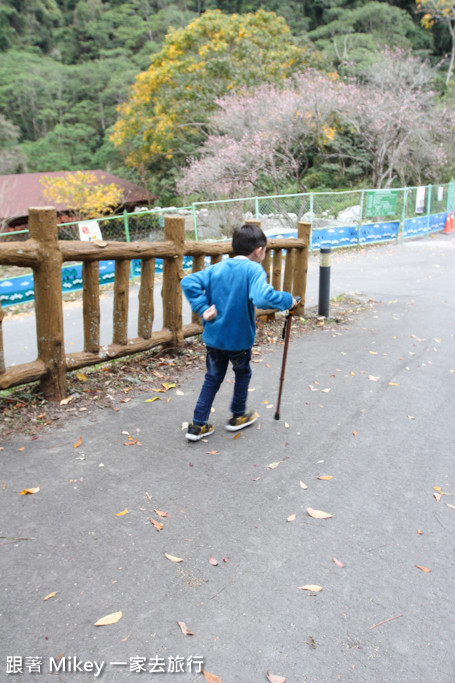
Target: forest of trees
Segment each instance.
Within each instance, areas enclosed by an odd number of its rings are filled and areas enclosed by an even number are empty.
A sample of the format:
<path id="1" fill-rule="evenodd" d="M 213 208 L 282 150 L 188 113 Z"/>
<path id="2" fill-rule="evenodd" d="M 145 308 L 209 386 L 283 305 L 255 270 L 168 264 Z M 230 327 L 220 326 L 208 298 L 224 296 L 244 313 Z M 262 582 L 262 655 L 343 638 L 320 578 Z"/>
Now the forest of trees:
<path id="1" fill-rule="evenodd" d="M 0 9 L 0 174 L 100 168 L 149 187 L 162 203 L 182 201 L 182 196 L 233 196 L 239 191 L 265 192 L 348 187 L 448 180 L 454 170 L 453 147 L 455 0 L 390 1 L 334 0 L 303 1 L 293 0 L 110 0 L 3 0 Z"/>

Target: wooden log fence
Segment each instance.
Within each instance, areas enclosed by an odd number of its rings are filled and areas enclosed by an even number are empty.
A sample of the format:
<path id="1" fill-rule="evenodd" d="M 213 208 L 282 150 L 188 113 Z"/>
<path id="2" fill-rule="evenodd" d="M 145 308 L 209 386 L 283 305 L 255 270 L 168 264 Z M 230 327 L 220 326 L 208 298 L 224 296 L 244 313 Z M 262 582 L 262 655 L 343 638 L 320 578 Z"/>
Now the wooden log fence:
<path id="1" fill-rule="evenodd" d="M 156 346 L 177 347 L 184 343 L 184 339 L 200 334 L 203 330 L 199 317 L 193 313 L 191 323 L 182 324 L 182 294 L 180 282 L 183 276 L 183 256 L 192 256 L 192 272 L 201 270 L 208 255 L 212 264 L 220 261 L 224 255 L 233 256 L 230 242 L 207 243 L 185 241 L 184 217 L 166 216 L 163 242 L 91 242 L 58 240 L 56 211 L 53 207 L 29 208 L 29 226 L 30 238 L 24 242 L 0 243 L 0 264 L 33 268 L 34 277 L 35 309 L 38 358 L 34 361 L 9 367 L 5 366 L 2 326 L 4 315 L 0 304 L 0 389 L 38 381 L 44 397 L 50 400 L 61 400 L 66 397 L 66 372 L 140 352 L 145 352 Z M 304 310 L 309 247 L 310 223 L 299 222 L 297 238 L 268 239 L 267 254 L 263 263 L 268 279 L 275 289 L 288 291 L 303 298 L 295 313 L 302 315 Z M 62 264 L 69 261 L 82 261 L 84 349 L 80 352 L 65 354 L 63 328 L 63 306 L 61 280 Z M 115 269 L 112 343 L 100 348 L 99 264 L 100 260 L 115 260 Z M 128 340 L 129 267 L 131 259 L 141 259 L 137 337 Z M 155 267 L 155 258 L 163 259 L 162 299 L 163 311 L 163 328 L 153 332 Z M 283 274 L 283 250 L 287 250 Z M 258 315 L 267 314 L 271 311 L 257 311 Z"/>

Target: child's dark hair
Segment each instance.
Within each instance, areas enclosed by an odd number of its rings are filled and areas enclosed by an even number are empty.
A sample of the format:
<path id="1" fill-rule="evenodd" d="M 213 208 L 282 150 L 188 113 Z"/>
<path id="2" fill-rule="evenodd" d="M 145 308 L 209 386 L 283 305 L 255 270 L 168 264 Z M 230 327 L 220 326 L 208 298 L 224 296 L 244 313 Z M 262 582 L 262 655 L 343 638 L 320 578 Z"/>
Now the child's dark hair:
<path id="1" fill-rule="evenodd" d="M 232 246 L 235 255 L 249 256 L 257 247 L 266 247 L 267 239 L 260 227 L 255 224 L 246 223 L 242 226 L 234 229 L 232 240 Z"/>

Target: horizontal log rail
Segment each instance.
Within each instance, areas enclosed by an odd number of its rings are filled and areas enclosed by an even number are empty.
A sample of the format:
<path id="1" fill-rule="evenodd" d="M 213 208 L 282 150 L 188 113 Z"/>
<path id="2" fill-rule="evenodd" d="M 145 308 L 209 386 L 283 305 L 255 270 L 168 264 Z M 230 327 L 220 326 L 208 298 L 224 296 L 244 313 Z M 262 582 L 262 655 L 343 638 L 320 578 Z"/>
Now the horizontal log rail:
<path id="1" fill-rule="evenodd" d="M 182 346 L 184 339 L 201 334 L 203 329 L 199 316 L 193 313 L 191 324 L 182 324 L 182 295 L 180 281 L 184 275 L 183 256 L 191 256 L 193 261 L 192 273 L 205 268 L 205 258 L 209 257 L 212 264 L 221 260 L 224 255 L 233 256 L 231 241 L 212 243 L 184 241 L 184 217 L 165 216 L 164 241 L 151 243 L 145 242 L 128 243 L 97 241 L 91 242 L 58 240 L 56 212 L 53 207 L 29 209 L 30 238 L 24 242 L 0 243 L 0 264 L 33 268 L 34 275 L 36 328 L 37 334 L 38 358 L 34 361 L 5 368 L 2 328 L 4 314 L 0 305 L 0 390 L 39 380 L 42 393 L 48 400 L 62 400 L 66 395 L 66 373 L 78 369 L 133 354 L 147 351 L 157 346 L 166 348 Z M 289 291 L 303 299 L 296 312 L 302 314 L 304 309 L 309 247 L 310 223 L 299 222 L 297 239 L 289 238 L 268 239 L 264 266 L 268 279 L 275 289 Z M 63 306 L 61 282 L 61 265 L 68 261 L 82 262 L 83 296 L 84 350 L 65 355 L 63 331 Z M 99 261 L 115 260 L 113 331 L 112 344 L 100 346 L 99 337 L 100 314 L 99 295 Z M 132 259 L 141 259 L 141 273 L 139 293 L 138 337 L 127 339 L 129 291 L 129 266 Z M 158 257 L 163 260 L 162 288 L 163 328 L 158 331 L 153 331 L 154 307 L 155 261 Z M 272 311 L 257 311 L 258 315 L 268 314 Z M 283 250 L 286 254 L 283 267 Z"/>

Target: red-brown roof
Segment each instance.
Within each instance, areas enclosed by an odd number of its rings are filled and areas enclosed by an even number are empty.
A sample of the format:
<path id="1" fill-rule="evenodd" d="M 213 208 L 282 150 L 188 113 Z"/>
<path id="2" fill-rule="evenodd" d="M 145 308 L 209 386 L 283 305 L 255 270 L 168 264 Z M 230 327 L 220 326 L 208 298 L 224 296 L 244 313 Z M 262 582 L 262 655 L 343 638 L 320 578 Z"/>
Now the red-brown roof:
<path id="1" fill-rule="evenodd" d="M 7 175 L 0 175 L 0 219 L 15 220 L 28 216 L 29 207 L 49 206 L 50 202 L 43 194 L 44 187 L 40 180 L 45 176 L 53 177 L 66 176 L 72 172 L 66 171 L 59 172 L 30 173 Z M 147 191 L 132 183 L 102 170 L 89 171 L 94 174 L 99 182 L 103 184 L 109 184 L 114 183 L 123 189 L 123 197 L 121 205 L 132 205 L 151 201 L 152 197 Z M 51 203 L 60 212 L 65 212 L 68 207 L 63 204 Z"/>

